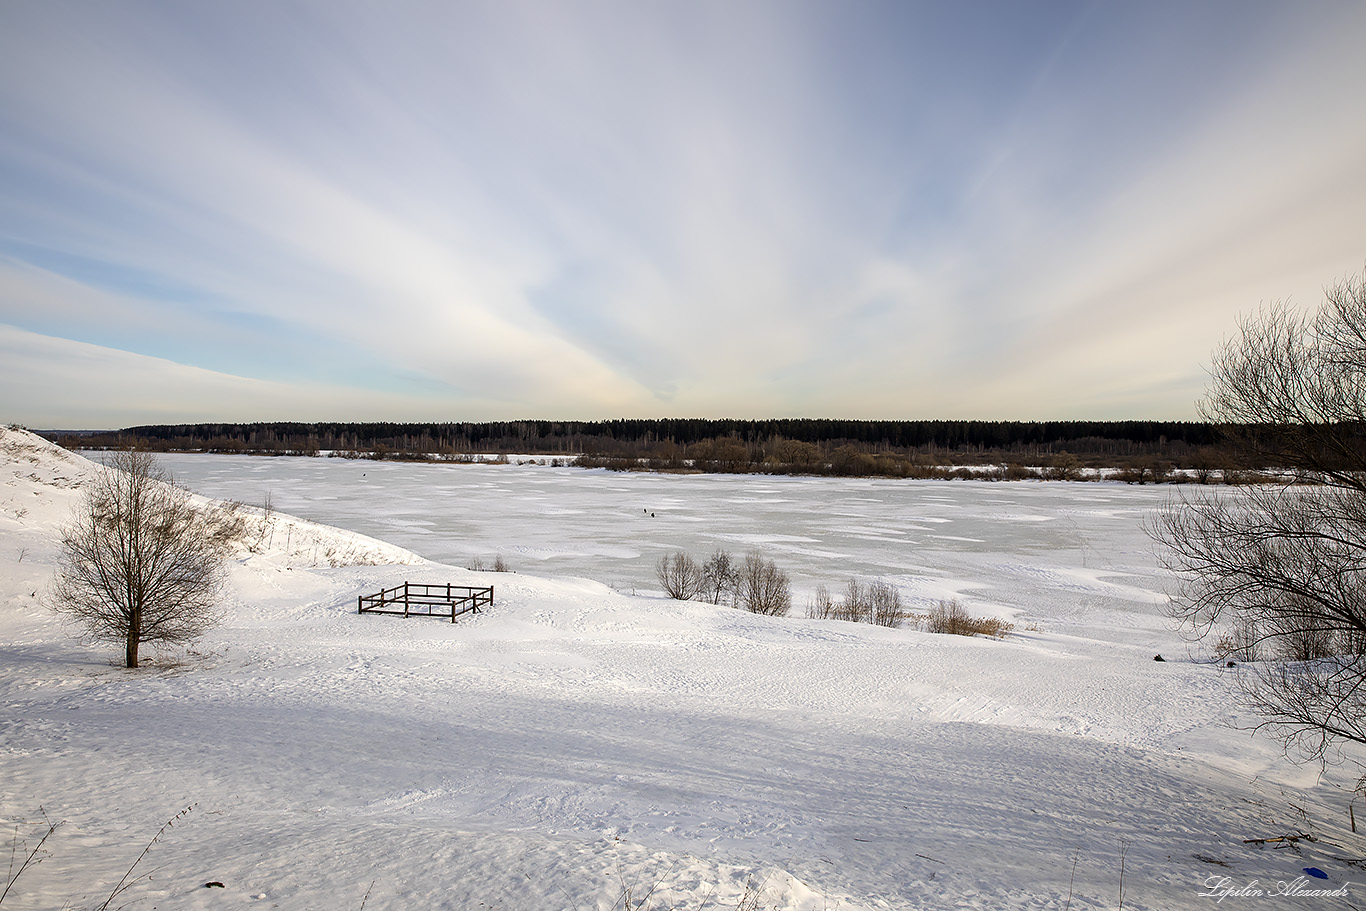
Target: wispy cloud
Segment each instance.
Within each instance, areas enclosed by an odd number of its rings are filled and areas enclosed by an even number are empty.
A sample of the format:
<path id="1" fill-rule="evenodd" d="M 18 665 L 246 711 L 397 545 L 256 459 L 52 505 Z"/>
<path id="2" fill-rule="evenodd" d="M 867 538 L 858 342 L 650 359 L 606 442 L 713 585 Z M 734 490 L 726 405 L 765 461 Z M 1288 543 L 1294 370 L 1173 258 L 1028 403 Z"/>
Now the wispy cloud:
<path id="1" fill-rule="evenodd" d="M 1200 364 L 1240 311 L 1287 294 L 1313 304 L 1322 285 L 1366 260 L 1366 124 L 1350 115 L 1366 83 L 1366 68 L 1350 42 L 1366 25 L 1357 6 L 1248 4 L 858 4 L 399 3 L 77 4 L 57 0 L 0 11 L 0 316 L 11 351 L 40 344 L 45 356 L 24 358 L 28 381 L 7 370 L 0 417 L 36 424 L 128 424 L 150 407 L 119 398 L 158 369 L 206 370 L 194 403 L 164 401 L 165 420 L 222 414 L 261 400 L 280 418 L 467 418 L 676 414 L 1043 417 L 1188 417 L 1205 378 Z M 105 369 L 129 373 L 79 396 L 58 377 L 90 371 L 91 348 L 107 350 Z"/>

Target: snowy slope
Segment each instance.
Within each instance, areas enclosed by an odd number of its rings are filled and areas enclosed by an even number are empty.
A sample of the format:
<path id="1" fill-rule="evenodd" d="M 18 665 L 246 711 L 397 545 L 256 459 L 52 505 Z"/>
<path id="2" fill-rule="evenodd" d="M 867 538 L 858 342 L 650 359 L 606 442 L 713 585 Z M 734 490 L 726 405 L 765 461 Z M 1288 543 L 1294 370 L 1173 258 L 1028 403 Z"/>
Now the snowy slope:
<path id="1" fill-rule="evenodd" d="M 623 595 L 592 581 L 478 573 L 432 563 L 374 540 L 280 516 L 235 557 L 225 621 L 187 655 L 163 655 L 158 666 L 130 673 L 110 663 L 119 650 L 80 642 L 48 613 L 42 598 L 56 556 L 56 530 L 78 498 L 90 464 L 19 431 L 2 431 L 0 453 L 0 817 L 32 846 L 44 812 L 61 826 L 45 846 L 49 856 L 17 881 L 3 908 L 97 907 L 159 827 L 186 805 L 196 808 L 167 832 L 135 873 L 155 872 L 123 895 L 140 908 L 414 908 L 595 909 L 643 907 L 820 909 L 1117 908 L 1129 909 L 1211 908 L 1211 877 L 1269 886 L 1314 865 L 1330 874 L 1312 887 L 1337 889 L 1366 874 L 1336 858 L 1363 856 L 1366 846 L 1346 830 L 1349 769 L 1327 775 L 1286 763 L 1274 745 L 1235 729 L 1229 673 L 1182 659 L 1159 663 L 1133 643 L 1039 631 L 990 642 L 795 618 L 761 618 L 724 608 Z M 355 614 L 356 595 L 404 580 L 495 585 L 496 607 L 457 623 Z M 1279 897 L 1286 907 L 1348 908 L 1366 901 L 1366 885 L 1343 897 Z M 1242 840 L 1312 830 L 1321 840 L 1280 850 Z"/>

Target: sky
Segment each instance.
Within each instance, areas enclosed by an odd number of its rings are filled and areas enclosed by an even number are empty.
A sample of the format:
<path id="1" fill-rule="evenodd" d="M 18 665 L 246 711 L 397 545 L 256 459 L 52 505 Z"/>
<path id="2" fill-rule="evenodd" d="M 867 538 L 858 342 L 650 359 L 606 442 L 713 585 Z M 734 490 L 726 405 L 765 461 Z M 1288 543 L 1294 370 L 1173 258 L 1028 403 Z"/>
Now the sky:
<path id="1" fill-rule="evenodd" d="M 1195 419 L 1211 353 L 1248 313 L 1277 300 L 1316 308 L 1326 285 L 1366 268 L 1366 3 L 1349 0 L 1168 2 L 728 0 L 724 2 L 210 0 L 0 0 L 0 421 L 64 430 L 207 421 L 594 419 L 667 416 L 910 419 Z"/>

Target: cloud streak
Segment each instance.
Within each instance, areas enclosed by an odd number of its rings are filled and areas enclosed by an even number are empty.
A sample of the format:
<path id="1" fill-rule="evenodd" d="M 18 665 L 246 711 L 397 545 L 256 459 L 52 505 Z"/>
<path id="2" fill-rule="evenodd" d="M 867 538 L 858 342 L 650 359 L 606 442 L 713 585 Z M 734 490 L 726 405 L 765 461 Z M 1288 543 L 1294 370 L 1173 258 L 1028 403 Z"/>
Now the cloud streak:
<path id="1" fill-rule="evenodd" d="M 1356 6 L 1038 4 L 691 4 L 274 3 L 93 6 L 56 2 L 6 7 L 0 32 L 0 313 L 11 351 L 40 346 L 22 397 L 4 388 L 5 418 L 37 425 L 124 425 L 153 406 L 116 397 L 172 363 L 198 377 L 199 398 L 153 411 L 214 416 L 259 401 L 281 419 L 458 419 L 677 415 L 1046 418 L 1190 417 L 1204 379 L 1200 364 L 1240 311 L 1285 295 L 1311 306 L 1323 284 L 1360 267 L 1366 230 L 1366 126 L 1349 114 L 1366 83 L 1366 67 L 1349 43 L 1366 21 Z M 104 369 L 130 374 L 82 395 L 58 378 L 93 363 L 90 345 L 107 352 Z"/>

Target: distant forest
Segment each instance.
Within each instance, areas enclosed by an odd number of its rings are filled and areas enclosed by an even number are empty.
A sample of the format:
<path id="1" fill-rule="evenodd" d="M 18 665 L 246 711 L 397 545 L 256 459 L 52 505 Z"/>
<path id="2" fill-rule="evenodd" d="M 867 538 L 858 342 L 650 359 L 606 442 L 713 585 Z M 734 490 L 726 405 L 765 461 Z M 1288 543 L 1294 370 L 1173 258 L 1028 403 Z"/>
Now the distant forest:
<path id="1" fill-rule="evenodd" d="M 1085 468 L 1121 468 L 1136 474 L 1134 480 L 1161 480 L 1178 468 L 1202 472 L 1233 467 L 1219 447 L 1220 429 L 1208 423 L 1148 421 L 869 421 L 801 418 L 756 420 L 678 418 L 593 421 L 523 421 L 423 423 L 234 423 L 136 426 L 119 431 L 48 435 L 61 444 L 77 448 L 103 448 L 136 444 L 153 450 L 278 455 L 335 455 L 366 459 L 459 460 L 476 456 L 505 455 L 571 460 L 585 467 L 687 471 L 730 471 L 906 477 L 979 476 L 986 467 L 1005 477 L 1080 477 Z"/>

